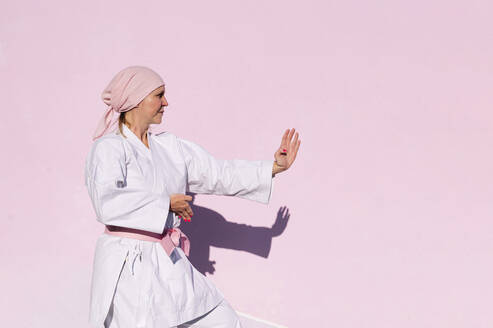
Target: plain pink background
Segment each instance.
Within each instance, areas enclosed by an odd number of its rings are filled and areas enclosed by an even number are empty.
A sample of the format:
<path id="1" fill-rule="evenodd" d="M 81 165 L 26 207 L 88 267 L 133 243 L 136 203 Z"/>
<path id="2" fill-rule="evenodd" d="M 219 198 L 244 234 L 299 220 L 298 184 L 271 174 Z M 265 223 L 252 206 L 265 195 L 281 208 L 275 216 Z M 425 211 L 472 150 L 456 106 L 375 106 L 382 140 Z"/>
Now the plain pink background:
<path id="1" fill-rule="evenodd" d="M 289 207 L 290 217 L 285 233 L 274 239 L 268 259 L 238 250 L 211 248 L 211 259 L 216 261 L 216 272 L 209 276 L 238 311 L 285 326 L 357 328 L 489 327 L 493 326 L 492 203 L 493 46 L 492 1 L 192 1 L 111 1 L 11 1 L 2 3 L 0 11 L 0 67 L 2 103 L 1 219 L 0 276 L 2 325 L 12 327 L 87 327 L 90 279 L 95 241 L 104 226 L 97 222 L 83 180 L 84 161 L 91 144 L 90 136 L 105 107 L 99 95 L 115 73 L 129 65 L 146 65 L 157 71 L 165 79 L 168 104 L 161 128 L 198 143 L 219 158 L 272 159 L 285 129 L 295 127 L 303 140 L 293 168 L 277 176 L 269 206 L 236 198 L 198 195 L 195 203 L 220 213 L 227 221 L 270 227 L 282 205 Z"/>

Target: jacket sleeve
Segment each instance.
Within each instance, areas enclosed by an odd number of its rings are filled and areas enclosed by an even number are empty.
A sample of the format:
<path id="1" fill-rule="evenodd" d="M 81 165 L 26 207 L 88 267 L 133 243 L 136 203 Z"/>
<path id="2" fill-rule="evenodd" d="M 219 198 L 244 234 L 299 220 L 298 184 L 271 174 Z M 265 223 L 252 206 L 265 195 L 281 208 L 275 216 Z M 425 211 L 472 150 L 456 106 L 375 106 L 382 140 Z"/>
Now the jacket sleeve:
<path id="1" fill-rule="evenodd" d="M 158 194 L 151 191 L 150 186 L 142 181 L 127 181 L 127 169 L 123 145 L 120 140 L 110 139 L 96 140 L 86 160 L 85 173 L 85 183 L 98 221 L 106 225 L 120 226 L 159 233 L 163 231 L 169 214 L 173 212 L 169 211 L 170 201 L 168 194 Z"/>
<path id="2" fill-rule="evenodd" d="M 273 188 L 273 182 L 272 171 L 274 160 L 248 160 L 236 159 L 228 160 L 215 158 L 201 146 L 193 142 L 186 140 L 177 137 L 179 147 L 187 167 L 187 190 L 195 193 L 234 196 L 266 204 L 269 203 Z"/>

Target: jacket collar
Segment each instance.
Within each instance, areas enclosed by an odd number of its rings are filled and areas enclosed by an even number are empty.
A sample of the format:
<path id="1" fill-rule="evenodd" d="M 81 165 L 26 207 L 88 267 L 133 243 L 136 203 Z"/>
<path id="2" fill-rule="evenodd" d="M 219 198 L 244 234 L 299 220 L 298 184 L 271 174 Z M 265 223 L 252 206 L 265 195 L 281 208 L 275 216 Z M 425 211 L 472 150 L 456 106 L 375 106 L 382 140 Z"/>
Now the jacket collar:
<path id="1" fill-rule="evenodd" d="M 122 125 L 122 129 L 127 137 L 127 140 L 133 144 L 136 147 L 144 154 L 150 159 L 152 159 L 151 150 L 141 141 L 127 125 L 123 124 Z M 151 147 L 152 149 L 152 133 L 149 131 L 147 131 L 147 137 L 150 149 Z"/>

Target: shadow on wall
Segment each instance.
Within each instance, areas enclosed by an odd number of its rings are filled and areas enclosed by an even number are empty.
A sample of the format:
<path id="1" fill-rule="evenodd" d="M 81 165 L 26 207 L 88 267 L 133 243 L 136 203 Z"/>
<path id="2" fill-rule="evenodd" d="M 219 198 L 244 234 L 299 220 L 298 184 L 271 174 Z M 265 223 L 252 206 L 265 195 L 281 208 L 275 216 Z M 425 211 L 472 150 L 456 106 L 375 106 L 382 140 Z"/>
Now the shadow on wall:
<path id="1" fill-rule="evenodd" d="M 191 249 L 189 259 L 196 269 L 205 275 L 205 273 L 213 274 L 215 270 L 214 266 L 216 262 L 210 259 L 210 246 L 245 251 L 262 257 L 267 258 L 270 252 L 273 237 L 277 237 L 283 233 L 287 225 L 290 216 L 286 207 L 281 207 L 278 212 L 276 219 L 272 227 L 255 227 L 244 224 L 240 224 L 226 221 L 224 217 L 218 213 L 210 209 L 203 207 L 194 205 L 195 197 L 196 193 L 189 192 L 185 193 L 193 197 L 189 203 L 194 214 L 192 221 L 180 225 L 180 229 L 188 236 L 191 242 Z"/>

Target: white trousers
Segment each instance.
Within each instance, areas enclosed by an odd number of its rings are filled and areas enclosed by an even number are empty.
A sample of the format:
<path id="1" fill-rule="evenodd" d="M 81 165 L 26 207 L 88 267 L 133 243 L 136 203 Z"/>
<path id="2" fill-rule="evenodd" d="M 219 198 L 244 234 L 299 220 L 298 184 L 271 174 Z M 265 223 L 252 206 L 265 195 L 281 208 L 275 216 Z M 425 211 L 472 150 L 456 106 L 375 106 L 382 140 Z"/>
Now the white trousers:
<path id="1" fill-rule="evenodd" d="M 223 300 L 218 306 L 208 313 L 203 316 L 178 326 L 178 328 L 186 328 L 190 327 L 195 328 L 213 328 L 211 327 L 220 328 L 241 328 L 240 320 L 237 315 L 233 309 L 226 300 Z"/>
<path id="2" fill-rule="evenodd" d="M 239 318 L 233 309 L 227 301 L 223 300 L 220 304 L 207 314 L 175 327 L 177 328 L 242 328 Z M 104 324 L 105 328 L 133 328 L 138 327 L 131 324 L 136 321 L 131 316 L 131 312 L 127 312 L 124 316 L 115 317 L 114 312 L 110 311 Z"/>
<path id="3" fill-rule="evenodd" d="M 170 326 L 160 322 L 156 323 L 150 318 L 144 322 L 139 314 L 139 286 L 133 274 L 131 265 L 124 265 L 115 292 L 114 297 L 104 324 L 104 328 L 169 328 Z M 190 327 L 195 328 L 241 328 L 240 319 L 234 310 L 226 300 L 224 300 L 212 310 L 202 316 L 172 328 L 186 328 Z"/>

